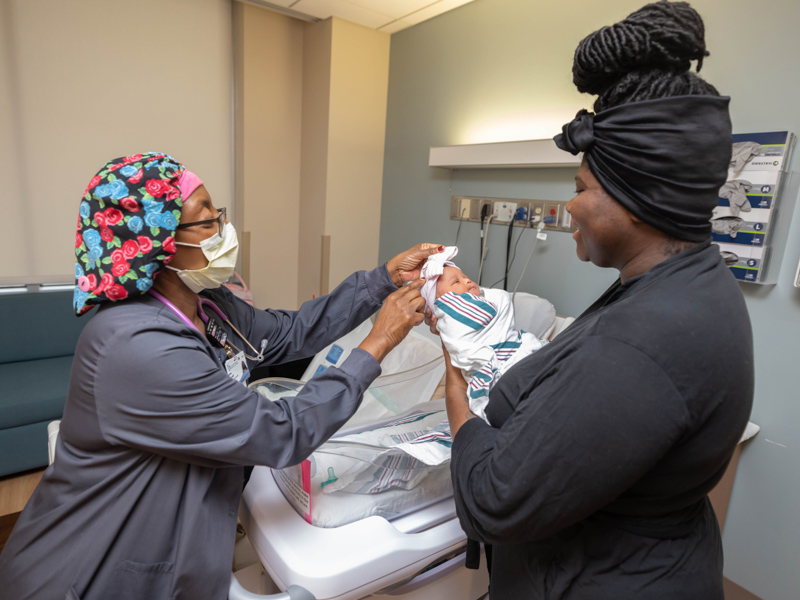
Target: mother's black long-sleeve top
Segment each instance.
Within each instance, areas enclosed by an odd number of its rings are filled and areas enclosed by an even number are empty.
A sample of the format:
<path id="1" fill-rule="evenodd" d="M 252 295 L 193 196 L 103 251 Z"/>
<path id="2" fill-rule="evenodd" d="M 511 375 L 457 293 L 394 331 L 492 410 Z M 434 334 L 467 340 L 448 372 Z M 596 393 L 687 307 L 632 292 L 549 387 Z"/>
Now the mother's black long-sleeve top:
<path id="1" fill-rule="evenodd" d="M 458 516 L 469 537 L 493 544 L 491 600 L 548 599 L 574 600 L 625 599 L 722 600 L 722 550 L 719 530 L 707 494 L 722 476 L 749 417 L 753 398 L 754 373 L 751 325 L 741 290 L 722 260 L 717 246 L 705 242 L 661 263 L 648 272 L 611 288 L 552 343 L 511 369 L 492 390 L 487 412 L 492 427 L 477 418 L 466 422 L 454 439 L 452 469 Z"/>

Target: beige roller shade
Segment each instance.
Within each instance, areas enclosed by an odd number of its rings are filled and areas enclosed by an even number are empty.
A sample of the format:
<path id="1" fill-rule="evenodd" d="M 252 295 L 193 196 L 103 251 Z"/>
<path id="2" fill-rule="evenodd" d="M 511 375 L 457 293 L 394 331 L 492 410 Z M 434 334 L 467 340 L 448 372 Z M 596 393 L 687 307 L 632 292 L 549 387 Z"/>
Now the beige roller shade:
<path id="1" fill-rule="evenodd" d="M 71 281 L 74 273 L 74 235 L 80 198 L 91 177 L 109 159 L 133 153 L 153 150 L 165 152 L 183 162 L 203 179 L 216 204 L 233 211 L 232 180 L 232 12 L 230 0 L 137 0 L 0 0 L 0 284 Z"/>

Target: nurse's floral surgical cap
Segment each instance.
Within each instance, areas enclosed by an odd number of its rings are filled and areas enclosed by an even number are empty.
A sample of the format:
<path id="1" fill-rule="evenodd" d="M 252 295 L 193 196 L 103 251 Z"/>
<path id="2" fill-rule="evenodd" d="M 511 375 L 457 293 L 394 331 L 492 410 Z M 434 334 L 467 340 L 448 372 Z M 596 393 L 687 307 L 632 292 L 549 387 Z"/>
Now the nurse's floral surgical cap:
<path id="1" fill-rule="evenodd" d="M 88 185 L 80 205 L 75 244 L 76 261 L 75 270 L 76 285 L 74 293 L 73 306 L 78 316 L 83 315 L 97 304 L 121 300 L 146 293 L 152 286 L 154 277 L 162 267 L 171 261 L 176 251 L 173 237 L 180 219 L 183 198 L 179 186 L 180 179 L 186 169 L 181 163 L 164 153 L 144 153 L 115 159 L 106 163 Z"/>

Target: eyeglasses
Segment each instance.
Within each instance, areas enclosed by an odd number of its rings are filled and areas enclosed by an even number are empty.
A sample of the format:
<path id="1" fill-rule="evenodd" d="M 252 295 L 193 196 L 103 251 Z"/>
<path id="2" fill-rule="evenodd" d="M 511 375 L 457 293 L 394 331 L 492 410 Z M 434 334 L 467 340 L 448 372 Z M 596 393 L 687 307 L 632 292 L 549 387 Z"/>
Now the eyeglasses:
<path id="1" fill-rule="evenodd" d="M 218 209 L 219 214 L 216 218 L 209 219 L 186 223 L 180 223 L 176 229 L 186 228 L 192 226 L 210 224 L 216 222 L 218 229 L 218 234 L 222 236 L 226 221 L 226 208 L 223 207 Z"/>

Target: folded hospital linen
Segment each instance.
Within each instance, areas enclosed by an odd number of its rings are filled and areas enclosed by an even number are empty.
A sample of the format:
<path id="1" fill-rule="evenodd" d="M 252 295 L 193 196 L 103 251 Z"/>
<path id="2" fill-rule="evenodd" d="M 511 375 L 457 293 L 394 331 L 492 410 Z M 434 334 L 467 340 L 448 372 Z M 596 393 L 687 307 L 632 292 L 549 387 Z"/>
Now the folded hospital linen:
<path id="1" fill-rule="evenodd" d="M 377 494 L 393 488 L 408 490 L 417 486 L 428 474 L 431 466 L 439 465 L 449 460 L 452 440 L 444 411 L 432 411 L 408 415 L 382 426 L 359 433 L 333 439 L 318 449 L 312 456 L 312 482 L 320 477 L 324 478 L 319 484 L 325 493 L 340 491 L 359 494 Z M 409 443 L 415 446 L 411 452 L 407 448 Z M 422 450 L 426 446 L 431 446 L 428 451 Z M 427 463 L 423 457 L 431 457 Z"/>
<path id="2" fill-rule="evenodd" d="M 446 420 L 441 423 L 429 433 L 420 436 L 414 440 L 400 444 L 398 448 L 409 454 L 427 465 L 439 465 L 449 461 L 451 457 L 452 441 L 452 437 L 450 430 L 449 421 Z"/>

